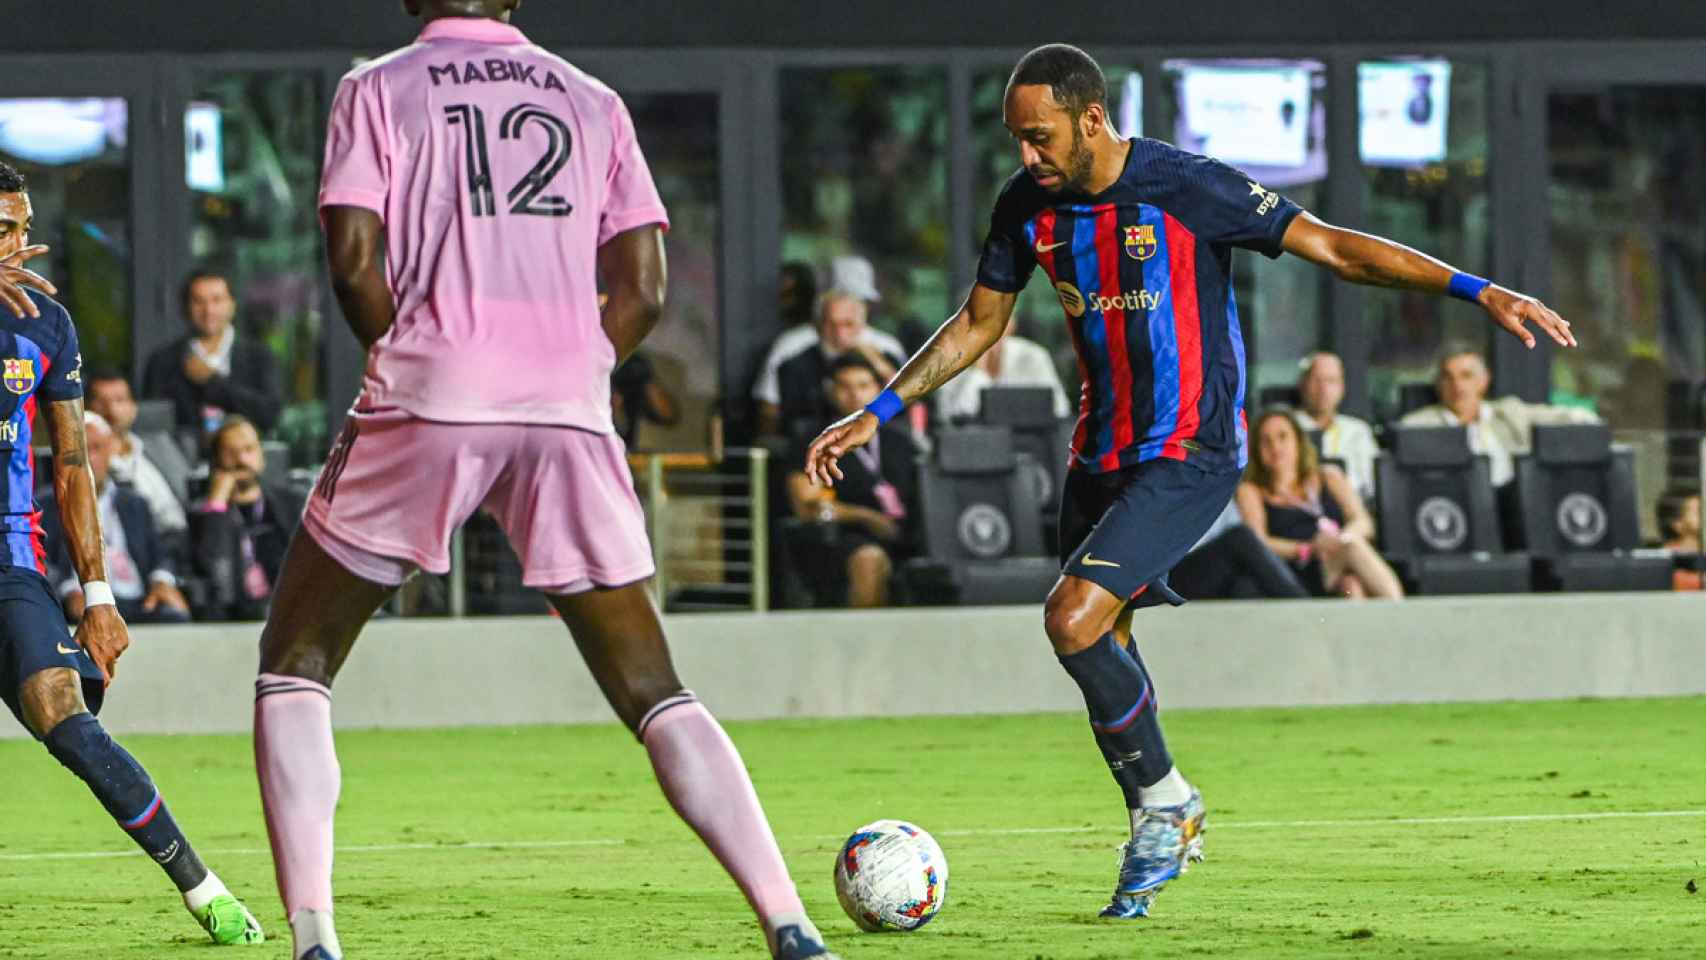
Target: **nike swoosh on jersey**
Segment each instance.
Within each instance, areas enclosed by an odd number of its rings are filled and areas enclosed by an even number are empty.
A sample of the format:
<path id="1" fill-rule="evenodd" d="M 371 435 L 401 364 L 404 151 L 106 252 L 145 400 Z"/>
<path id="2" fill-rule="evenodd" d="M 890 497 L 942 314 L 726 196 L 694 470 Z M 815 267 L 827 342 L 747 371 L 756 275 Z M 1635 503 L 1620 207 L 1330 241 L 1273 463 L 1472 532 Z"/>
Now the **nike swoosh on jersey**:
<path id="1" fill-rule="evenodd" d="M 81 647 L 73 645 L 69 648 L 62 644 L 56 644 L 56 650 L 61 654 L 72 655 L 81 652 Z"/>
<path id="2" fill-rule="evenodd" d="M 1096 559 L 1092 555 L 1087 553 L 1081 562 L 1083 566 L 1104 566 L 1117 568 L 1121 565 L 1116 562 Z"/>
<path id="3" fill-rule="evenodd" d="M 1038 242 L 1035 246 L 1036 253 L 1047 253 L 1067 244 L 1071 241 L 1061 241 L 1049 244 L 1045 244 Z"/>

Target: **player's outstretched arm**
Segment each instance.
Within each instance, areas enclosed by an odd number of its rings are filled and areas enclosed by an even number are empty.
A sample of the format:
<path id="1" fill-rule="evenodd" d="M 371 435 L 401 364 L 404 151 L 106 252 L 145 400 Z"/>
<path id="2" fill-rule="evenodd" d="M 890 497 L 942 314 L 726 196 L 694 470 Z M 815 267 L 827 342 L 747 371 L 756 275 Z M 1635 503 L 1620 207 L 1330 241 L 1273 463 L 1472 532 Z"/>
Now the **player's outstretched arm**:
<path id="1" fill-rule="evenodd" d="M 598 248 L 597 268 L 604 281 L 608 298 L 602 313 L 603 327 L 616 352 L 618 365 L 627 360 L 649 334 L 661 317 L 667 288 L 667 267 L 661 227 L 651 224 L 620 232 Z"/>
<path id="2" fill-rule="evenodd" d="M 1416 290 L 1437 294 L 1454 293 L 1452 281 L 1457 271 L 1449 265 L 1413 249 L 1387 239 L 1327 224 L 1307 212 L 1298 215 L 1287 229 L 1282 242 L 1284 250 L 1331 270 L 1342 279 L 1359 284 Z M 1485 309 L 1493 321 L 1533 348 L 1537 341 L 1526 325 L 1532 323 L 1562 346 L 1576 346 L 1570 324 L 1536 298 L 1489 283 L 1473 295 L 1476 303 Z"/>
<path id="3" fill-rule="evenodd" d="M 381 268 L 384 224 L 377 212 L 361 207 L 333 205 L 322 208 L 328 263 L 334 291 L 351 330 L 364 347 L 370 347 L 389 330 L 395 315 L 395 303 Z"/>
<path id="4" fill-rule="evenodd" d="M 33 287 L 49 295 L 57 295 L 57 289 L 53 284 L 35 272 L 23 267 L 22 263 L 49 250 L 49 246 L 37 244 L 23 248 L 4 258 L 0 258 L 0 301 L 19 317 L 38 317 L 39 312 L 34 304 L 23 291 L 22 287 L 27 286 Z"/>
<path id="5" fill-rule="evenodd" d="M 902 405 L 915 403 L 974 363 L 1000 338 L 1011 316 L 1018 294 L 998 291 L 976 283 L 960 311 L 941 326 L 931 339 L 912 356 L 890 382 L 886 391 L 897 396 Z M 808 448 L 804 472 L 815 485 L 830 486 L 843 476 L 837 464 L 840 457 L 870 441 L 881 424 L 877 416 L 867 410 L 852 414 L 827 427 Z"/>
<path id="6" fill-rule="evenodd" d="M 79 582 L 106 581 L 107 577 L 96 500 L 95 483 L 87 456 L 83 401 L 79 398 L 49 403 L 55 492 L 70 558 Z M 127 629 L 115 606 L 108 604 L 86 605 L 77 632 L 77 642 L 84 647 L 109 684 L 116 673 L 116 662 L 130 644 Z"/>

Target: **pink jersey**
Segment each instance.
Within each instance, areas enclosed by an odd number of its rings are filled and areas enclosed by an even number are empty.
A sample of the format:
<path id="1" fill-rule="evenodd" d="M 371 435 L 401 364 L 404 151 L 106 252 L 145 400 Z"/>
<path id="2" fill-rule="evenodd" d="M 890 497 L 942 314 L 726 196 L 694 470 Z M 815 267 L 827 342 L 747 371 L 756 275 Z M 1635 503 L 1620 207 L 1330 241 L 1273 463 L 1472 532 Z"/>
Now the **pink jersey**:
<path id="1" fill-rule="evenodd" d="M 530 42 L 515 28 L 491 19 L 445 18 L 430 22 L 414 44 L 352 70 L 341 82 L 332 108 L 319 206 L 348 205 L 376 210 L 386 223 L 386 270 L 396 305 L 395 324 L 369 353 L 362 399 L 366 407 L 395 407 L 427 420 L 553 424 L 612 433 L 609 378 L 616 355 L 601 326 L 596 279 L 596 249 L 619 232 L 668 221 L 622 100 L 610 88 Z"/>

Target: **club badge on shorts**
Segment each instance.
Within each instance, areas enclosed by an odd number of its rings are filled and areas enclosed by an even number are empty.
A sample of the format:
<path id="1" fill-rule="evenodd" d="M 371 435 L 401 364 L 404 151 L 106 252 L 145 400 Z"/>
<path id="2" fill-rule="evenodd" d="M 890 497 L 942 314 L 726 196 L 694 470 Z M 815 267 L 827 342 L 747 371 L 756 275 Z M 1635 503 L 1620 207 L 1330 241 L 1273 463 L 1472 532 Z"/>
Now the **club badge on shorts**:
<path id="1" fill-rule="evenodd" d="M 3 382 L 6 388 L 13 393 L 21 396 L 30 392 L 36 384 L 34 360 L 29 358 L 4 358 Z"/>

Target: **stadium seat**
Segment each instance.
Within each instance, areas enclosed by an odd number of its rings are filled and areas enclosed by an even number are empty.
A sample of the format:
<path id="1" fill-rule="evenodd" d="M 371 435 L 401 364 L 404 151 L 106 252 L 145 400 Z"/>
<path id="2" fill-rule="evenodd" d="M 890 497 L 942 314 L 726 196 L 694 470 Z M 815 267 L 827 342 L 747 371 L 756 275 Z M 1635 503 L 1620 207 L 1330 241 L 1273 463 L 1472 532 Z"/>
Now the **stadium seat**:
<path id="1" fill-rule="evenodd" d="M 1403 383 L 1398 385 L 1398 406 L 1391 419 L 1395 421 L 1415 410 L 1438 403 L 1439 399 L 1436 386 L 1430 382 L 1424 383 Z"/>
<path id="2" fill-rule="evenodd" d="M 1487 457 L 1471 453 L 1465 427 L 1434 428 L 1404 428 L 1393 431 L 1392 449 L 1377 458 L 1377 491 L 1378 517 L 1385 554 L 1413 593 L 1428 594 L 1495 593 L 1526 592 L 1531 587 L 1528 556 L 1504 553 Z"/>
<path id="3" fill-rule="evenodd" d="M 937 437 L 935 455 L 920 466 L 920 492 L 926 556 L 906 564 L 908 579 L 916 583 L 939 580 L 948 594 L 943 601 L 970 604 L 1035 603 L 1043 600 L 1059 573 L 1058 560 L 1043 553 L 1040 508 L 1031 485 L 1022 475 L 1010 428 L 1003 426 L 973 426 L 941 430 Z"/>
<path id="4" fill-rule="evenodd" d="M 155 399 L 145 399 L 136 401 L 137 415 L 131 429 L 133 433 L 140 435 L 151 435 L 159 433 L 172 433 L 175 429 L 175 414 L 171 400 Z"/>
<path id="5" fill-rule="evenodd" d="M 1516 458 L 1515 498 L 1521 542 L 1534 559 L 1536 583 L 1540 589 L 1569 591 L 1670 589 L 1672 561 L 1663 551 L 1640 551 L 1640 531 L 1632 450 L 1612 447 L 1610 429 L 1602 424 L 1534 427 L 1532 453 Z"/>
<path id="6" fill-rule="evenodd" d="M 1069 451 L 1075 419 L 1054 416 L 1052 392 L 1046 388 L 1023 388 L 1003 387 L 986 389 L 982 395 L 979 418 L 983 424 L 1009 427 L 1014 448 L 1021 458 L 1021 472 L 1032 486 L 1041 514 L 1044 531 L 1044 553 L 1053 553 L 1060 498 L 1068 468 Z"/>
<path id="7" fill-rule="evenodd" d="M 1300 391 L 1294 384 L 1263 386 L 1257 394 L 1258 401 L 1256 409 L 1261 410 L 1277 406 L 1284 406 L 1298 408 L 1302 407 Z"/>

